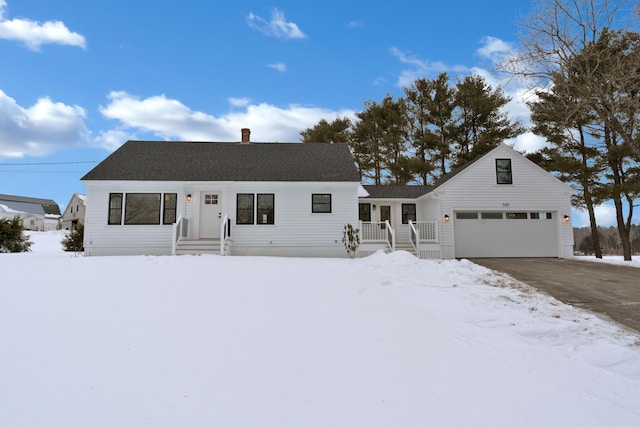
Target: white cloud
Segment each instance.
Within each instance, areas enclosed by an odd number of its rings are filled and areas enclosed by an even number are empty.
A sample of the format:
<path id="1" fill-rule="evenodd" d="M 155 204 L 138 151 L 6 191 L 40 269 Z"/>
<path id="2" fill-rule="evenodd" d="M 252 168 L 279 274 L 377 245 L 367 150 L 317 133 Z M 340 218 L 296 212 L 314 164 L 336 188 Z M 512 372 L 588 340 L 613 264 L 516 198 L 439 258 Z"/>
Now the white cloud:
<path id="1" fill-rule="evenodd" d="M 332 120 L 339 116 L 355 117 L 355 112 L 350 110 L 336 111 L 321 108 L 290 105 L 284 108 L 264 103 L 256 104 L 249 104 L 249 100 L 241 98 L 231 98 L 247 101 L 244 105 L 237 103 L 235 107 L 244 107 L 241 111 L 235 110 L 223 115 L 216 116 L 192 110 L 177 100 L 166 98 L 163 94 L 142 99 L 124 92 L 112 92 L 109 96 L 109 104 L 100 109 L 104 117 L 120 121 L 118 129 L 124 134 L 149 133 L 159 138 L 170 139 L 212 141 L 240 141 L 240 128 L 249 127 L 255 141 L 290 142 L 300 141 L 300 131 L 314 125 L 322 119 Z M 114 141 L 104 137 L 103 147 L 113 149 Z M 111 137 L 118 134 L 109 134 L 105 133 L 105 137 Z"/>
<path id="2" fill-rule="evenodd" d="M 479 56 L 490 60 L 495 63 L 497 63 L 506 59 L 508 53 L 516 50 L 513 44 L 491 36 L 487 36 L 482 39 L 482 46 L 476 51 Z"/>
<path id="3" fill-rule="evenodd" d="M 43 23 L 38 22 L 27 19 L 15 19 L 9 20 L 5 19 L 5 11 L 7 4 L 5 0 L 0 0 L 0 39 L 15 40 L 24 43 L 26 47 L 37 52 L 43 44 L 60 44 L 80 47 L 86 49 L 86 41 L 84 36 L 69 30 L 62 21 L 47 21 Z"/>
<path id="4" fill-rule="evenodd" d="M 229 99 L 229 103 L 234 107 L 244 107 L 250 104 L 250 98 L 245 98 L 247 97 L 242 98 L 238 98 L 230 97 Z"/>
<path id="5" fill-rule="evenodd" d="M 351 21 L 347 24 L 347 28 L 352 29 L 363 27 L 363 24 L 359 21 L 357 21 L 353 20 L 355 21 Z"/>
<path id="6" fill-rule="evenodd" d="M 113 130 L 103 131 L 99 132 L 98 136 L 94 140 L 94 144 L 98 146 L 106 149 L 109 151 L 113 151 L 121 146 L 125 142 L 129 140 L 135 140 L 139 139 L 136 134 L 120 129 L 115 129 Z"/>
<path id="7" fill-rule="evenodd" d="M 440 61 L 428 62 L 420 59 L 412 53 L 403 51 L 396 47 L 392 47 L 389 52 L 402 63 L 410 66 L 410 68 L 401 71 L 398 80 L 398 85 L 402 87 L 407 87 L 416 79 L 425 77 L 432 78 L 443 72 L 447 72 L 456 74 L 461 73 L 467 73 L 470 68 L 460 65 L 456 65 L 450 66 Z"/>
<path id="8" fill-rule="evenodd" d="M 272 64 L 267 64 L 267 67 L 274 69 L 281 73 L 286 71 L 287 69 L 287 67 L 285 63 L 274 63 Z"/>
<path id="9" fill-rule="evenodd" d="M 300 39 L 308 37 L 299 28 L 294 22 L 287 22 L 284 13 L 274 8 L 271 12 L 271 19 L 268 21 L 261 17 L 252 13 L 248 14 L 247 21 L 249 26 L 256 29 L 269 36 L 286 39 Z"/>
<path id="10" fill-rule="evenodd" d="M 84 123 L 86 115 L 85 110 L 78 106 L 71 106 L 58 102 L 54 102 L 46 97 L 41 98 L 31 107 L 25 108 L 17 104 L 15 100 L 0 90 L 0 157 L 10 157 L 19 158 L 27 155 L 40 156 L 45 155 L 59 148 L 66 148 L 79 146 L 88 143 L 90 134 Z"/>

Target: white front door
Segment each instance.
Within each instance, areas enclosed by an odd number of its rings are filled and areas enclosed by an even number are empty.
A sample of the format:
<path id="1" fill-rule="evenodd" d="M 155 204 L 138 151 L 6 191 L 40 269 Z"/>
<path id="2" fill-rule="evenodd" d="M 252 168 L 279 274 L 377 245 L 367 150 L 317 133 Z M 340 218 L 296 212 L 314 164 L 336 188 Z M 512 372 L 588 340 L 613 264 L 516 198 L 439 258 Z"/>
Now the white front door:
<path id="1" fill-rule="evenodd" d="M 222 213 L 220 196 L 220 192 L 201 192 L 200 197 L 200 214 L 199 237 L 202 238 L 220 238 L 220 229 Z"/>

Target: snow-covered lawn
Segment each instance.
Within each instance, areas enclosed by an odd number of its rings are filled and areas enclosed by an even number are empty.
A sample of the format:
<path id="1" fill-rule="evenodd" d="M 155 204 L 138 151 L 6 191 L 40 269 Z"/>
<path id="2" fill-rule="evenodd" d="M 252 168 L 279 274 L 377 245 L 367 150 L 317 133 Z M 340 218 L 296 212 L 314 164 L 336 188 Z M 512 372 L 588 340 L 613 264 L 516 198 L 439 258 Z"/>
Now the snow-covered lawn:
<path id="1" fill-rule="evenodd" d="M 576 256 L 575 259 L 585 261 L 604 263 L 610 264 L 630 266 L 640 268 L 640 256 L 632 256 L 632 261 L 624 261 L 623 256 L 605 256 L 601 259 L 596 258 L 593 256 Z"/>
<path id="2" fill-rule="evenodd" d="M 402 252 L 356 260 L 197 256 L 165 257 L 83 257 L 59 251 L 60 233 L 35 233 L 33 253 L 0 254 L 0 426 L 536 426 L 640 426 L 640 337 L 588 313 L 563 304 L 467 261 L 422 261 Z"/>

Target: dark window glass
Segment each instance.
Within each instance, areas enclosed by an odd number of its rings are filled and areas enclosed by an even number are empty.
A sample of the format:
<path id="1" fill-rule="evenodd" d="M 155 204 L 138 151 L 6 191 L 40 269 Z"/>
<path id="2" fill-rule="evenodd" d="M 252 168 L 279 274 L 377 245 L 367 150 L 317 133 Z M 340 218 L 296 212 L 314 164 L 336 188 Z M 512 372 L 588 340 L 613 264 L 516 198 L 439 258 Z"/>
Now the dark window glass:
<path id="1" fill-rule="evenodd" d="M 456 219 L 478 219 L 478 213 L 476 212 L 456 212 Z"/>
<path id="2" fill-rule="evenodd" d="M 236 224 L 254 224 L 254 195 L 252 194 L 239 193 L 237 196 L 237 201 Z"/>
<path id="3" fill-rule="evenodd" d="M 509 219 L 527 219 L 528 217 L 526 212 L 507 212 L 506 214 L 506 218 Z"/>
<path id="4" fill-rule="evenodd" d="M 416 205 L 414 204 L 402 204 L 402 224 L 408 224 L 409 219 L 413 222 L 417 221 L 416 220 Z"/>
<path id="5" fill-rule="evenodd" d="M 109 198 L 109 208 L 108 225 L 120 225 L 122 220 L 122 207 L 123 193 L 110 193 Z"/>
<path id="6" fill-rule="evenodd" d="M 124 225 L 147 225 L 160 224 L 160 217 L 161 197 L 161 193 L 127 193 L 125 201 L 125 216 Z"/>
<path id="7" fill-rule="evenodd" d="M 359 219 L 360 221 L 369 222 L 371 221 L 371 204 L 367 203 L 360 203 L 359 206 Z"/>
<path id="8" fill-rule="evenodd" d="M 481 212 L 481 218 L 484 219 L 503 219 L 503 213 L 501 212 Z"/>
<path id="9" fill-rule="evenodd" d="M 496 168 L 497 184 L 512 184 L 512 176 L 511 159 L 496 159 Z"/>
<path id="10" fill-rule="evenodd" d="M 312 194 L 312 213 L 331 213 L 331 194 Z"/>
<path id="11" fill-rule="evenodd" d="M 176 219 L 177 201 L 177 193 L 165 193 L 164 196 L 163 219 L 163 224 L 171 224 L 175 223 Z"/>
<path id="12" fill-rule="evenodd" d="M 257 194 L 257 224 L 274 224 L 274 194 Z"/>

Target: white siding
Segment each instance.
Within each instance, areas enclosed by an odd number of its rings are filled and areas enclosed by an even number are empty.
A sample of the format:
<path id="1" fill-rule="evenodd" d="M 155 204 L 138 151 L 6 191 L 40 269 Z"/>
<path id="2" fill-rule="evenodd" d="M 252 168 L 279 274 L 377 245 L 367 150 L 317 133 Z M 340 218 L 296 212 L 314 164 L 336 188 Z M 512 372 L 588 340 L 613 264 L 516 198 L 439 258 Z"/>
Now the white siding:
<path id="1" fill-rule="evenodd" d="M 433 194 L 440 202 L 440 219 L 449 214 L 450 221 L 441 223 L 441 241 L 444 258 L 455 258 L 454 237 L 456 211 L 500 211 L 523 212 L 558 212 L 554 219 L 558 230 L 558 253 L 560 257 L 572 257 L 573 237 L 571 221 L 563 222 L 562 217 L 571 214 L 570 197 L 573 191 L 570 187 L 555 178 L 513 150 L 505 146 L 500 146 L 436 189 Z M 513 184 L 496 184 L 495 158 L 511 158 Z M 524 228 L 521 237 L 523 246 L 527 244 L 527 240 L 530 236 Z"/>
<path id="2" fill-rule="evenodd" d="M 107 225 L 109 193 L 145 192 L 178 193 L 177 217 L 181 216 L 189 220 L 189 238 L 198 237 L 200 196 L 201 191 L 221 192 L 221 210 L 228 215 L 231 221 L 232 254 L 247 255 L 330 256 L 347 256 L 342 241 L 343 226 L 348 223 L 357 224 L 357 183 L 261 182 L 215 183 L 195 182 L 158 182 L 92 181 L 87 183 L 87 210 L 85 228 L 85 255 L 98 255 L 150 254 L 154 255 L 171 254 L 172 227 L 168 225 Z M 237 193 L 271 193 L 275 195 L 275 225 L 235 225 L 236 207 L 236 197 Z M 328 193 L 332 195 L 332 213 L 327 214 L 311 213 L 311 193 Z M 186 201 L 187 194 L 192 194 L 192 201 Z"/>
<path id="3" fill-rule="evenodd" d="M 108 225 L 109 193 L 129 193 L 133 192 L 152 193 L 178 193 L 178 216 L 184 209 L 184 196 L 181 183 L 171 182 L 160 183 L 156 182 L 95 181 L 88 181 L 87 186 L 87 193 L 84 240 L 85 255 L 167 255 L 171 253 L 171 247 L 172 225 Z"/>
<path id="4" fill-rule="evenodd" d="M 356 225 L 358 220 L 358 204 L 357 191 L 358 183 L 282 183 L 262 182 L 260 183 L 237 183 L 228 194 L 229 215 L 231 222 L 232 254 L 249 255 L 326 256 L 342 257 L 347 256 L 342 241 L 343 228 L 348 223 Z M 237 193 L 265 193 L 274 194 L 275 206 L 274 225 L 247 225 L 235 223 L 236 211 L 236 197 Z M 312 213 L 312 194 L 326 194 L 332 194 L 332 213 Z"/>

